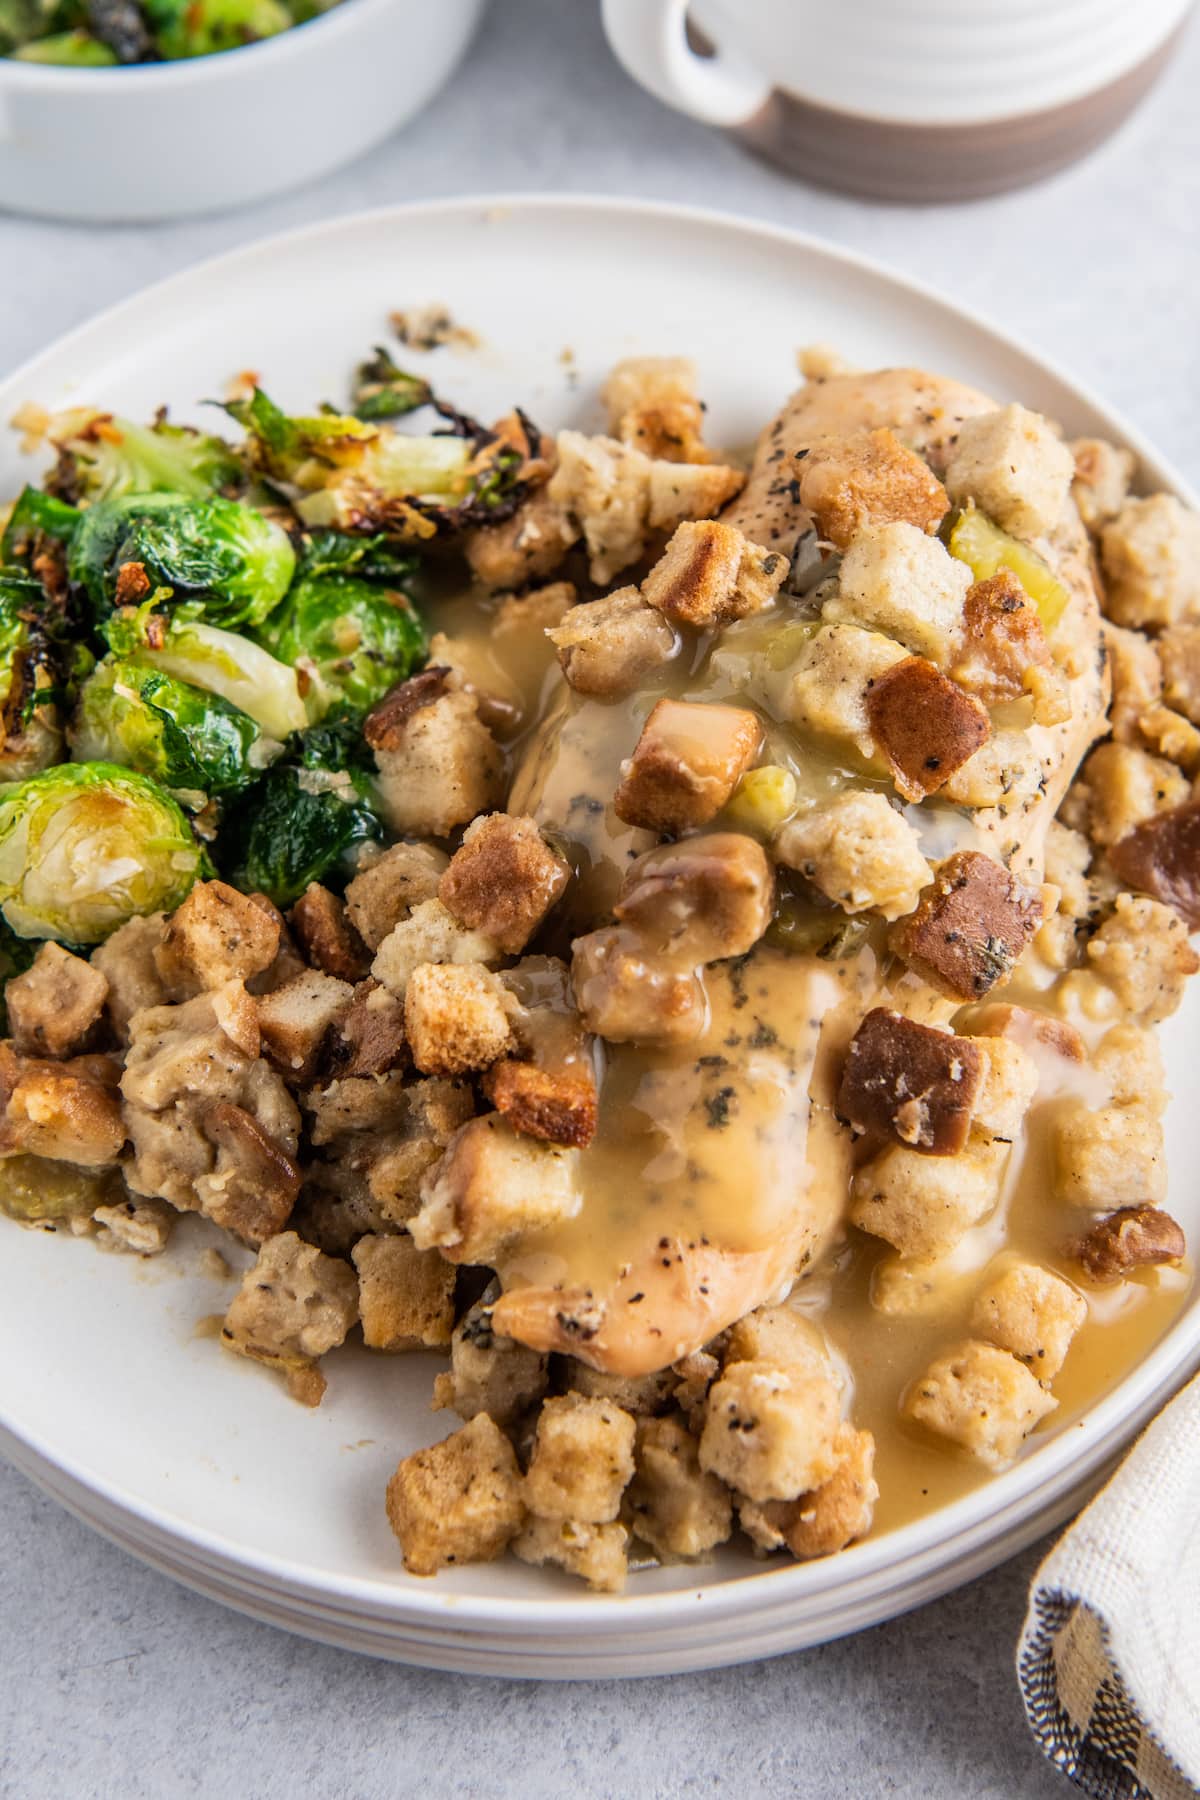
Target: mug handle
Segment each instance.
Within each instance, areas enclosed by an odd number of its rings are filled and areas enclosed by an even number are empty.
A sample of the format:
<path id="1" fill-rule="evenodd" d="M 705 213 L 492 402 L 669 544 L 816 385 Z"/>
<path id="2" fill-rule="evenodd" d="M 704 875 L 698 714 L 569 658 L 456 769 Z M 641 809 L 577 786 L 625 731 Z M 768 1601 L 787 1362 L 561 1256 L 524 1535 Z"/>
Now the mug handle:
<path id="1" fill-rule="evenodd" d="M 629 75 L 663 102 L 706 123 L 726 127 L 746 123 L 769 99 L 772 85 L 736 54 L 720 51 L 710 59 L 696 55 L 688 45 L 686 33 L 687 0 L 602 0 L 603 23 L 613 52 Z"/>

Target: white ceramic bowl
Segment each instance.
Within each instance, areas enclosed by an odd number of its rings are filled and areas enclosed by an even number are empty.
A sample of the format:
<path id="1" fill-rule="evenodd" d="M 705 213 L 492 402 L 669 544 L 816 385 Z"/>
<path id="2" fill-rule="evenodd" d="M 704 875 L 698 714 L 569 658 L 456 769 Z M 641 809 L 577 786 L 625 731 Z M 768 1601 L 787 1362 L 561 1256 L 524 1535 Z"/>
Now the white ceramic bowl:
<path id="1" fill-rule="evenodd" d="M 95 70 L 63 69 L 0 58 L 0 208 L 67 219 L 101 221 L 155 220 L 242 205 L 315 179 L 373 146 L 424 106 L 454 69 L 480 17 L 485 0 L 346 0 L 326 15 L 267 40 L 229 52 L 175 62 Z"/>
<path id="2" fill-rule="evenodd" d="M 441 1668 L 546 1678 L 666 1673 L 774 1654 L 855 1630 L 929 1599 L 1013 1553 L 1078 1506 L 1125 1443 L 1200 1360 L 1200 1283 L 1163 1339 L 1086 1411 L 1058 1413 L 1010 1469 L 957 1502 L 821 1562 L 763 1565 L 730 1548 L 709 1565 L 644 1570 L 621 1598 L 587 1595 L 565 1577 L 508 1560 L 421 1580 L 406 1574 L 383 1511 L 383 1489 L 397 1459 L 457 1424 L 428 1407 L 437 1358 L 339 1351 L 327 1359 L 329 1393 L 315 1413 L 293 1404 L 266 1371 L 226 1355 L 195 1323 L 224 1307 L 231 1289 L 203 1272 L 201 1222 L 188 1218 L 165 1257 L 133 1266 L 81 1240 L 49 1239 L 0 1221 L 0 1450 L 92 1526 L 171 1576 L 255 1616 L 352 1649 Z M 164 401 L 180 421 L 213 418 L 198 402 L 249 366 L 285 408 L 345 394 L 353 366 L 393 308 L 439 301 L 483 339 L 476 350 L 404 356 L 471 412 L 487 418 L 520 401 L 543 428 L 598 427 L 598 384 L 617 357 L 673 349 L 696 357 L 714 443 L 748 443 L 794 382 L 797 344 L 827 341 L 863 367 L 912 360 L 1045 410 L 1074 433 L 1129 440 L 1146 484 L 1189 495 L 1182 479 L 1097 401 L 994 328 L 863 260 L 791 232 L 679 208 L 597 200 L 524 197 L 430 203 L 329 222 L 218 259 L 153 288 L 77 330 L 0 384 L 0 420 L 31 399 L 52 407 L 92 400 L 144 417 Z M 1200 1242 L 1200 1109 L 1187 1104 L 1200 1042 L 1200 983 L 1162 1033 L 1169 1083 L 1181 1097 L 1166 1115 L 1171 1210 Z M 12 493 L 42 465 L 21 455 L 15 434 L 0 434 L 0 495 Z M 617 267 L 637 269 L 628 292 L 613 287 Z"/>

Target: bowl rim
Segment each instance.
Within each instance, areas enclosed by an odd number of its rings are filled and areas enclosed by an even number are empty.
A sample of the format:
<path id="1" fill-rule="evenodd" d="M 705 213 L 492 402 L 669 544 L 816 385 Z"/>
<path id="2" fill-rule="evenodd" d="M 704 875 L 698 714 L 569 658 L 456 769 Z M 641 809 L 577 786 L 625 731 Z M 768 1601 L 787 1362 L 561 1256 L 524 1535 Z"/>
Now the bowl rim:
<path id="1" fill-rule="evenodd" d="M 309 1605 L 339 1607 L 376 1621 L 475 1636 L 501 1624 L 521 1636 L 551 1627 L 608 1637 L 630 1630 L 679 1625 L 700 1615 L 710 1622 L 753 1605 L 799 1609 L 822 1593 L 907 1583 L 944 1559 L 997 1545 L 999 1561 L 1014 1533 L 1098 1474 L 1200 1366 L 1200 1277 L 1197 1273 L 1191 1301 L 1141 1360 L 1081 1416 L 1008 1469 L 948 1505 L 825 1559 L 740 1574 L 708 1584 L 701 1564 L 693 1586 L 650 1594 L 549 1599 L 452 1591 L 390 1573 L 367 1578 L 316 1570 L 285 1556 L 245 1547 L 222 1531 L 198 1525 L 169 1506 L 140 1498 L 10 1418 L 0 1397 L 0 1449 L 35 1477 L 39 1463 L 85 1488 L 95 1500 L 137 1526 L 150 1542 L 163 1536 L 197 1564 L 233 1570 Z M 282 249 L 358 231 L 400 227 L 415 216 L 442 214 L 464 221 L 522 213 L 553 219 L 555 211 L 638 216 L 665 229 L 684 223 L 807 254 L 889 285 L 1020 356 L 1103 419 L 1159 484 L 1199 510 L 1200 500 L 1189 482 L 1120 411 L 988 313 L 951 300 L 934 287 L 814 233 L 705 206 L 613 194 L 498 191 L 396 203 L 305 223 L 200 260 L 96 312 L 0 378 L 0 389 L 37 379 L 42 360 L 73 348 L 96 328 L 117 323 L 124 310 L 167 304 L 198 277 L 219 271 L 235 279 L 242 265 Z M 397 0 L 358 0 L 360 5 L 387 6 Z"/>

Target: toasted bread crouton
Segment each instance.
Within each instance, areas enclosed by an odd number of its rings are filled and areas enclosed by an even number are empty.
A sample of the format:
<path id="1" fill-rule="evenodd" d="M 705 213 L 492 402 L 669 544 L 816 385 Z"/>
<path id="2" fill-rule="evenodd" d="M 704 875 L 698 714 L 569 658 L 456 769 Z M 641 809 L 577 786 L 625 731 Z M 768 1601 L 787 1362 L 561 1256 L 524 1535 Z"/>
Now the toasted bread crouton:
<path id="1" fill-rule="evenodd" d="M 506 954 L 520 953 L 567 886 L 571 871 L 565 858 L 545 842 L 534 819 L 500 812 L 476 819 L 464 834 L 463 841 L 442 876 L 437 891 L 442 904 L 463 925 L 486 936 Z"/>
<path id="2" fill-rule="evenodd" d="M 774 908 L 774 877 L 767 854 L 754 839 L 737 832 L 715 832 L 688 838 L 647 851 L 628 865 L 613 916 L 636 931 L 640 943 L 654 955 L 667 957 L 676 966 L 690 960 L 697 965 L 745 954 L 766 933 Z"/>
<path id="3" fill-rule="evenodd" d="M 537 630 L 547 633 L 561 624 L 566 615 L 577 603 L 577 590 L 573 583 L 562 580 L 502 595 L 491 621 L 491 639 L 498 644 L 517 638 L 527 650 L 531 634 Z"/>
<path id="4" fill-rule="evenodd" d="M 403 1551 L 405 1569 L 415 1575 L 431 1575 L 444 1566 L 495 1560 L 510 1543 L 522 1525 L 525 1515 L 519 1470 L 511 1443 L 486 1413 L 478 1413 L 468 1424 L 438 1444 L 403 1459 L 389 1482 L 386 1495 L 387 1517 Z"/>
<path id="5" fill-rule="evenodd" d="M 347 919 L 343 902 L 326 888 L 315 882 L 309 885 L 294 906 L 290 915 L 291 928 L 303 953 L 310 963 L 325 974 L 347 982 L 356 982 L 362 979 L 370 965 L 370 954 L 358 933 Z"/>
<path id="6" fill-rule="evenodd" d="M 1140 721 L 1143 714 L 1159 705 L 1163 697 L 1164 673 L 1156 645 L 1141 632 L 1127 629 L 1104 621 L 1103 636 L 1111 679 L 1112 696 L 1109 716 L 1113 735 L 1120 743 L 1135 743 L 1141 740 Z M 1182 626 L 1183 632 L 1195 628 Z M 1197 636 L 1200 651 L 1200 630 Z"/>
<path id="7" fill-rule="evenodd" d="M 0 1050 L 0 1157 L 19 1153 L 96 1168 L 115 1163 L 127 1135 L 119 1100 L 107 1084 L 74 1066 L 16 1055 L 11 1044 L 4 1041 Z"/>
<path id="8" fill-rule="evenodd" d="M 1181 806 L 1189 798 L 1189 784 L 1173 764 L 1126 743 L 1106 741 L 1090 753 L 1080 777 L 1086 791 L 1088 835 L 1096 845 L 1112 846 L 1144 821 Z"/>
<path id="9" fill-rule="evenodd" d="M 435 1379 L 433 1410 L 450 1408 L 466 1421 L 484 1411 L 500 1424 L 512 1423 L 545 1393 L 548 1377 L 548 1357 L 491 1331 L 491 1308 L 486 1296 L 467 1311 L 454 1329 L 451 1340 L 451 1369 Z"/>
<path id="10" fill-rule="evenodd" d="M 19 1054 L 61 1059 L 85 1051 L 99 1024 L 109 995 L 109 983 L 102 970 L 50 940 L 41 945 L 29 970 L 8 980 L 3 993 L 13 1045 Z"/>
<path id="11" fill-rule="evenodd" d="M 647 954 L 634 937 L 614 926 L 578 938 L 573 943 L 572 982 L 580 1014 L 588 1031 L 614 1042 L 636 1041 L 654 1043 L 688 1042 L 701 1034 L 708 1015 L 703 983 L 696 971 L 666 967 Z"/>
<path id="12" fill-rule="evenodd" d="M 888 1242 L 905 1257 L 925 1259 L 938 1257 L 953 1248 L 970 1228 L 993 1209 L 998 1199 L 1009 1147 L 996 1140 L 980 1143 L 971 1140 L 955 1157 L 930 1157 L 894 1144 L 862 1166 L 853 1178 L 850 1220 L 861 1229 Z"/>
<path id="13" fill-rule="evenodd" d="M 323 1047 L 335 1021 L 352 1000 L 353 990 L 348 983 L 310 969 L 254 1003 L 264 1052 L 287 1079 L 297 1082 L 309 1082 L 316 1070 Z"/>
<path id="14" fill-rule="evenodd" d="M 428 699 L 418 690 L 409 709 L 404 693 L 443 671 L 427 670 L 391 694 L 365 719 L 364 734 L 375 752 L 379 773 L 379 789 L 385 821 L 399 835 L 442 837 L 498 803 L 503 780 L 503 760 L 500 749 L 480 717 L 478 696 L 464 688 L 448 688 Z"/>
<path id="15" fill-rule="evenodd" d="M 829 1479 L 837 1465 L 836 1442 L 840 1418 L 840 1393 L 830 1374 L 815 1369 L 783 1368 L 766 1361 L 749 1360 L 729 1363 L 709 1391 L 699 1449 L 699 1466 L 753 1500 L 792 1499 Z"/>
<path id="16" fill-rule="evenodd" d="M 471 1117 L 475 1109 L 472 1091 L 466 1083 L 431 1077 L 395 1086 L 392 1091 L 396 1104 L 388 1123 L 378 1135 L 373 1132 L 340 1143 L 335 1157 L 339 1167 L 364 1180 L 367 1201 L 386 1225 L 403 1227 L 421 1208 L 421 1187 L 456 1130 Z"/>
<path id="17" fill-rule="evenodd" d="M 902 521 L 862 528 L 842 558 L 838 594 L 826 603 L 822 616 L 827 623 L 863 624 L 896 640 L 910 650 L 943 666 L 962 627 L 965 597 L 972 580 L 967 566 L 953 558 L 938 539 L 928 537 L 914 525 Z"/>
<path id="18" fill-rule="evenodd" d="M 901 1408 L 904 1417 L 950 1439 L 994 1471 L 1011 1463 L 1025 1438 L 1058 1404 L 1021 1360 L 994 1345 L 970 1339 L 936 1359 L 911 1386 Z"/>
<path id="19" fill-rule="evenodd" d="M 984 1055 L 984 1075 L 974 1109 L 972 1124 L 975 1130 L 1004 1141 L 1016 1140 L 1039 1085 L 1038 1065 L 1029 1050 L 1014 1038 L 1001 1035 L 993 1037 L 972 1033 L 973 1041 Z"/>
<path id="20" fill-rule="evenodd" d="M 583 1200 L 577 1182 L 578 1152 L 537 1141 L 519 1133 L 496 1112 L 470 1120 L 453 1135 L 443 1157 L 422 1186 L 422 1209 L 409 1221 L 413 1239 L 421 1249 L 437 1247 L 453 1262 L 493 1264 L 497 1255 L 518 1236 L 575 1216 Z"/>
<path id="21" fill-rule="evenodd" d="M 381 1235 L 369 1234 L 359 1238 L 350 1254 L 359 1279 L 359 1311 L 366 1348 L 394 1352 L 449 1346 L 454 1322 L 455 1269 L 435 1251 L 419 1251 L 406 1234 Z"/>
<path id="22" fill-rule="evenodd" d="M 641 585 L 645 602 L 673 623 L 703 630 L 715 630 L 735 620 L 760 611 L 771 602 L 789 571 L 786 557 L 750 542 L 734 527 L 709 520 L 679 524 L 662 556 Z"/>
<path id="23" fill-rule="evenodd" d="M 886 1141 L 891 1138 L 932 1156 L 955 1156 L 965 1145 L 985 1076 L 986 1062 L 979 1046 L 972 1040 L 930 1027 L 879 1006 L 868 1012 L 848 1047 L 837 1103 L 838 1116 L 848 1121 L 856 1132 Z"/>
<path id="24" fill-rule="evenodd" d="M 623 1493 L 634 1472 L 635 1419 L 609 1400 L 570 1393 L 545 1400 L 539 1415 L 533 1451 L 525 1481 L 525 1499 L 530 1511 L 543 1518 L 602 1524 L 617 1518 Z"/>
<path id="25" fill-rule="evenodd" d="M 225 1317 L 220 1339 L 228 1349 L 278 1369 L 287 1379 L 292 1396 L 309 1405 L 318 1404 L 326 1386 L 315 1367 L 316 1358 L 342 1343 L 358 1317 L 358 1284 L 353 1270 L 340 1260 L 327 1256 L 289 1231 L 269 1238 L 261 1247 L 256 1263 L 247 1271 Z"/>
<path id="26" fill-rule="evenodd" d="M 663 697 L 652 708 L 631 757 L 621 765 L 622 780 L 613 798 L 614 812 L 623 822 L 665 835 L 678 835 L 709 823 L 729 800 L 741 775 L 756 760 L 762 745 L 762 727 L 756 715 L 741 708 L 715 704 L 686 702 Z"/>
<path id="27" fill-rule="evenodd" d="M 1030 692 L 1030 674 L 1037 669 L 1046 674 L 1053 669 L 1053 661 L 1037 609 L 1015 576 L 1003 567 L 995 575 L 973 583 L 965 596 L 961 636 L 953 650 L 950 674 L 958 684 L 989 706 Z"/>
<path id="28" fill-rule="evenodd" d="M 883 770 L 869 721 L 868 700 L 874 685 L 886 671 L 907 661 L 908 652 L 891 638 L 851 625 L 823 625 L 802 647 L 788 685 L 784 706 L 787 719 L 800 730 L 826 738 L 850 753 L 855 761 Z"/>
<path id="29" fill-rule="evenodd" d="M 551 1072 L 536 1067 L 533 1063 L 507 1058 L 495 1062 L 483 1077 L 483 1091 L 494 1107 L 517 1130 L 529 1136 L 568 1147 L 585 1148 L 595 1135 L 598 1119 L 598 1096 L 594 1078 L 584 1073 Z"/>
<path id="30" fill-rule="evenodd" d="M 497 524 L 480 526 L 466 533 L 462 548 L 473 574 L 486 587 L 495 590 L 518 589 L 556 573 L 580 532 L 566 509 L 552 498 L 545 485 L 536 488 L 508 519 Z"/>
<path id="31" fill-rule="evenodd" d="M 891 430 L 879 429 L 820 439 L 806 450 L 798 467 L 801 504 L 812 512 L 820 536 L 844 551 L 862 527 L 904 520 L 925 533 L 935 533 L 950 504 L 944 487 L 921 458 L 901 444 Z"/>
<path id="32" fill-rule="evenodd" d="M 319 1147 L 361 1132 L 384 1133 L 401 1129 L 407 1116 L 408 1102 L 403 1069 L 394 1069 L 383 1076 L 337 1077 L 307 1091 L 301 1096 L 304 1108 L 310 1117 L 309 1129 L 313 1144 Z"/>
<path id="33" fill-rule="evenodd" d="M 671 531 L 682 522 L 712 518 L 741 491 L 746 481 L 745 473 L 739 469 L 715 462 L 683 463 L 656 459 L 650 463 L 648 475 L 648 524 L 653 532 Z"/>
<path id="34" fill-rule="evenodd" d="M 1200 517 L 1171 495 L 1160 493 L 1147 498 L 1128 498 L 1117 517 L 1104 526 L 1100 541 L 1104 581 L 1103 602 L 1106 615 L 1119 625 L 1138 627 L 1166 627 L 1186 620 L 1200 610 Z"/>
<path id="35" fill-rule="evenodd" d="M 1085 528 L 1095 536 L 1108 522 L 1119 514 L 1127 497 L 1135 466 L 1135 459 L 1130 451 L 1101 439 L 1074 439 L 1069 446 L 1074 459 L 1074 475 L 1071 491 Z"/>
<path id="36" fill-rule="evenodd" d="M 711 457 L 703 442 L 703 410 L 697 397 L 695 364 L 685 357 L 632 357 L 615 364 L 600 392 L 608 417 L 609 434 L 653 458 L 682 463 L 704 463 Z"/>
<path id="37" fill-rule="evenodd" d="M 1094 1109 L 1079 1105 L 1058 1116 L 1053 1123 L 1054 1196 L 1063 1203 L 1097 1211 L 1141 1203 L 1159 1204 L 1166 1198 L 1167 1178 L 1162 1122 L 1146 1108 L 1110 1106 Z"/>
<path id="38" fill-rule="evenodd" d="M 1087 944 L 1089 967 L 1103 978 L 1132 1022 L 1148 1026 L 1173 1015 L 1181 1002 L 1187 978 L 1200 968 L 1200 959 L 1189 942 L 1186 925 L 1174 907 L 1151 898 L 1122 894 L 1117 897 L 1115 909 Z"/>
<path id="39" fill-rule="evenodd" d="M 489 964 L 501 960 L 500 948 L 482 933 L 466 928 L 449 912 L 440 899 L 431 899 L 416 906 L 407 918 L 400 921 L 380 946 L 372 965 L 372 976 L 399 999 L 403 999 L 413 970 L 422 963 L 467 963 Z"/>
<path id="40" fill-rule="evenodd" d="M 808 1318 L 785 1302 L 759 1307 L 746 1314 L 729 1328 L 724 1359 L 727 1363 L 746 1362 L 766 1363 L 784 1369 L 828 1371 L 830 1365 L 827 1349 L 819 1331 Z"/>
<path id="41" fill-rule="evenodd" d="M 633 1532 L 662 1558 L 699 1558 L 727 1540 L 732 1530 L 732 1506 L 730 1492 L 723 1482 L 700 1466 L 698 1443 L 681 1416 L 639 1418 L 636 1443 L 636 1471 L 625 1496 Z"/>
<path id="42" fill-rule="evenodd" d="M 103 975 L 108 983 L 106 1013 L 115 1033 L 122 1042 L 127 1040 L 130 1020 L 137 1010 L 163 1004 L 167 998 L 166 988 L 156 966 L 154 954 L 161 943 L 165 927 L 165 916 L 162 912 L 131 918 L 91 953 L 90 967 Z"/>
<path id="43" fill-rule="evenodd" d="M 346 917 L 368 948 L 375 951 L 394 927 L 414 906 L 435 897 L 449 860 L 445 853 L 433 844 L 418 842 L 402 842 L 392 846 L 348 883 L 345 895 Z"/>
<path id="44" fill-rule="evenodd" d="M 785 825 L 773 844 L 777 859 L 801 874 L 829 899 L 851 914 L 874 910 L 890 921 L 911 910 L 931 876 L 931 869 L 921 853 L 912 827 L 881 793 L 846 791 Z"/>
<path id="45" fill-rule="evenodd" d="M 197 882 L 185 900 L 167 922 L 162 943 L 154 953 L 157 969 L 169 992 L 181 1000 L 205 989 L 215 989 L 234 979 L 244 981 L 267 968 L 276 956 L 280 940 L 279 924 L 252 899 L 222 881 Z"/>
<path id="46" fill-rule="evenodd" d="M 818 1487 L 795 1500 L 758 1503 L 743 1499 L 739 1506 L 739 1523 L 756 1544 L 769 1550 L 786 1546 L 799 1560 L 833 1554 L 869 1533 L 879 1490 L 873 1474 L 875 1445 L 873 1435 L 844 1424 L 838 1429 L 837 1448 L 840 1459 L 836 1471 Z"/>
<path id="47" fill-rule="evenodd" d="M 381 1076 L 403 1065 L 407 1056 L 403 1003 L 375 980 L 370 978 L 356 985 L 336 1021 L 336 1028 L 328 1048 L 332 1063 L 338 1075 L 345 1077 Z"/>
<path id="48" fill-rule="evenodd" d="M 875 679 L 866 697 L 866 712 L 873 739 L 884 757 L 896 789 L 907 800 L 918 801 L 941 788 L 990 736 L 990 722 L 985 708 L 923 657 L 913 657 L 892 665 Z"/>
<path id="49" fill-rule="evenodd" d="M 1143 1204 L 1121 1208 L 1099 1221 L 1069 1249 L 1092 1280 L 1103 1282 L 1124 1279 L 1139 1268 L 1179 1263 L 1186 1253 L 1186 1239 L 1181 1227 L 1169 1214 L 1153 1206 Z"/>
<path id="50" fill-rule="evenodd" d="M 570 516 L 584 538 L 589 556 L 591 578 L 598 584 L 605 585 L 620 571 L 641 558 L 648 529 L 650 458 L 612 437 L 585 435 L 576 431 L 562 431 L 557 438 L 558 463 L 547 490 L 550 501 Z"/>
<path id="51" fill-rule="evenodd" d="M 1052 530 L 1064 511 L 1075 472 L 1075 458 L 1044 417 L 1015 403 L 962 421 L 946 470 L 946 488 L 957 505 L 972 501 L 1018 538 L 1032 539 Z"/>
<path id="52" fill-rule="evenodd" d="M 1110 848 L 1109 863 L 1122 882 L 1173 908 L 1192 930 L 1200 924 L 1200 800 L 1191 799 L 1138 822 Z M 1155 793 L 1163 792 L 1169 784 L 1163 779 L 1156 783 Z"/>
<path id="53" fill-rule="evenodd" d="M 958 852 L 938 865 L 936 876 L 915 910 L 893 927 L 890 939 L 893 950 L 939 991 L 963 1000 L 980 998 L 1009 976 L 1042 920 L 1041 894 L 1023 887 L 1002 865 L 977 851 Z"/>
<path id="54" fill-rule="evenodd" d="M 1153 1032 L 1134 1024 L 1119 1023 L 1108 1030 L 1092 1053 L 1090 1066 L 1109 1083 L 1111 1105 L 1142 1107 L 1159 1115 L 1164 1111 L 1169 1097 L 1165 1088 L 1165 1070 L 1158 1038 Z"/>
<path id="55" fill-rule="evenodd" d="M 1156 654 L 1163 675 L 1162 696 L 1168 705 L 1180 712 L 1194 724 L 1200 725 L 1200 623 L 1180 623 L 1168 627 L 1155 641 L 1151 654 Z M 1134 633 L 1135 640 L 1150 649 L 1146 639 Z"/>
<path id="56" fill-rule="evenodd" d="M 476 964 L 420 964 L 412 973 L 405 992 L 405 1031 L 416 1068 L 428 1075 L 452 1076 L 487 1067 L 513 1048 L 513 1037 L 506 1004 L 507 993 L 498 976 Z"/>
<path id="57" fill-rule="evenodd" d="M 1070 1283 L 1050 1270 L 1033 1263 L 1017 1261 L 1008 1263 L 987 1281 L 975 1299 L 970 1325 L 976 1335 L 992 1342 L 1027 1364 L 1040 1381 L 1051 1381 L 1061 1369 L 1072 1339 L 1088 1316 L 1087 1301 Z"/>
<path id="58" fill-rule="evenodd" d="M 557 624 L 546 630 L 567 682 L 578 693 L 602 699 L 619 697 L 639 686 L 646 677 L 676 654 L 679 638 L 669 623 L 642 599 L 639 589 L 629 586 L 600 599 L 572 606 Z"/>
<path id="59" fill-rule="evenodd" d="M 619 1593 L 624 1587 L 628 1571 L 626 1547 L 629 1536 L 621 1523 L 592 1524 L 573 1520 L 552 1519 L 530 1516 L 511 1544 L 512 1553 L 522 1561 L 538 1566 L 553 1565 L 586 1581 L 593 1591 Z"/>

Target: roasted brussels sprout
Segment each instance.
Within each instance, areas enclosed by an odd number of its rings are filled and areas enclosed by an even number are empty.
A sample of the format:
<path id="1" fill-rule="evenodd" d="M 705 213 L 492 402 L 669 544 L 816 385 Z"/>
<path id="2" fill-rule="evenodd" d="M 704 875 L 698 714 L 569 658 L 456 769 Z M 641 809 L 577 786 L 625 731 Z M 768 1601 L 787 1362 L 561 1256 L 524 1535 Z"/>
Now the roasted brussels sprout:
<path id="1" fill-rule="evenodd" d="M 283 663 L 304 669 L 312 681 L 321 715 L 335 708 L 365 713 L 392 686 L 406 678 L 423 658 L 428 646 L 422 622 L 407 596 L 393 589 L 377 588 L 355 577 L 328 574 L 305 577 L 296 582 L 281 606 L 256 633 L 257 640 Z"/>
<path id="2" fill-rule="evenodd" d="M 49 537 L 60 543 L 70 543 L 81 516 L 79 509 L 37 488 L 27 485 L 14 504 L 0 541 L 0 556 L 6 561 L 31 555 L 40 537 Z"/>
<path id="3" fill-rule="evenodd" d="M 102 661 L 82 687 L 70 735 L 72 754 L 79 761 L 105 761 L 135 768 L 171 789 L 185 807 L 201 809 L 209 797 L 229 795 L 249 786 L 280 751 L 281 745 L 266 736 L 257 722 L 223 698 L 175 678 L 148 664 L 110 656 Z"/>
<path id="4" fill-rule="evenodd" d="M 367 537 L 330 530 L 319 530 L 308 534 L 300 541 L 297 559 L 297 578 L 331 574 L 345 574 L 403 589 L 416 575 L 420 565 L 417 557 L 382 534 Z"/>
<path id="5" fill-rule="evenodd" d="M 242 889 L 265 893 L 277 906 L 287 907 L 297 900 L 311 881 L 343 880 L 354 872 L 354 847 L 382 836 L 367 760 L 369 756 L 356 725 L 342 720 L 334 725 L 314 727 L 300 736 L 286 760 L 272 767 L 230 813 L 215 850 L 218 866 Z"/>
<path id="6" fill-rule="evenodd" d="M 59 457 L 52 484 L 63 499 L 95 501 L 135 494 L 166 493 L 200 499 L 242 483 L 242 467 L 228 444 L 220 438 L 159 420 L 148 427 L 93 408 L 78 408 L 47 417 L 40 429 Z"/>
<path id="7" fill-rule="evenodd" d="M 402 416 L 431 403 L 434 396 L 429 382 L 400 370 L 384 347 L 376 346 L 372 356 L 358 368 L 353 396 L 353 412 L 358 418 L 370 421 Z"/>
<path id="8" fill-rule="evenodd" d="M 191 501 L 164 494 L 132 496 L 98 502 L 82 512 L 67 555 L 70 582 L 84 590 L 99 621 L 124 599 L 121 571 L 131 564 L 142 571 L 135 600 L 159 585 L 172 589 L 172 605 L 187 600 L 194 614 L 222 627 L 260 623 L 286 593 L 295 567 L 295 555 L 287 533 L 252 507 L 218 497 Z"/>
<path id="9" fill-rule="evenodd" d="M 208 873 L 208 862 L 179 807 L 163 789 L 141 773 L 109 763 L 63 763 L 6 790 L 0 798 L 0 912 L 18 937 L 47 938 L 78 945 L 98 943 L 132 916 L 179 906 L 196 880 Z"/>
<path id="10" fill-rule="evenodd" d="M 156 610 L 153 596 L 143 607 L 114 612 L 102 627 L 110 649 L 118 656 L 131 657 L 210 694 L 218 695 L 253 719 L 269 737 L 282 741 L 308 726 L 309 713 L 301 692 L 297 673 L 248 638 L 194 618 L 185 611 L 169 616 Z"/>

